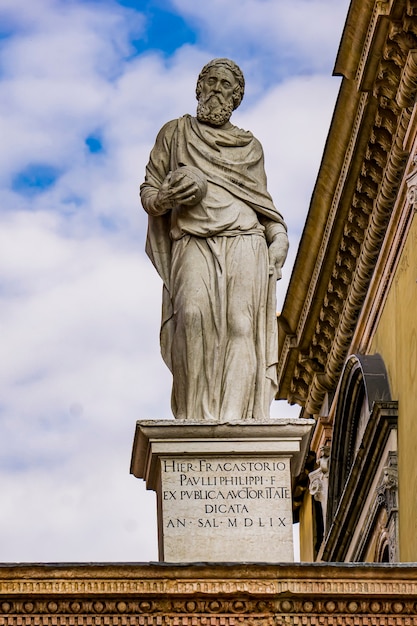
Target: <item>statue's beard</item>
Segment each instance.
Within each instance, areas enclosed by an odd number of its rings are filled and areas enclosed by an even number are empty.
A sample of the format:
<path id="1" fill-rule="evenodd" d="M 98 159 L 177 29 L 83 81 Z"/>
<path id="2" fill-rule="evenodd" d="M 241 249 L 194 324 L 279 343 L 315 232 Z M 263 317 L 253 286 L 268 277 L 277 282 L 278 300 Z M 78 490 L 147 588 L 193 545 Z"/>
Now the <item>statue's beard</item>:
<path id="1" fill-rule="evenodd" d="M 221 126 L 228 122 L 232 114 L 234 107 L 232 98 L 226 101 L 216 94 L 216 96 L 209 94 L 206 98 L 200 97 L 197 108 L 197 119 L 201 122 L 207 123 L 214 126 Z"/>

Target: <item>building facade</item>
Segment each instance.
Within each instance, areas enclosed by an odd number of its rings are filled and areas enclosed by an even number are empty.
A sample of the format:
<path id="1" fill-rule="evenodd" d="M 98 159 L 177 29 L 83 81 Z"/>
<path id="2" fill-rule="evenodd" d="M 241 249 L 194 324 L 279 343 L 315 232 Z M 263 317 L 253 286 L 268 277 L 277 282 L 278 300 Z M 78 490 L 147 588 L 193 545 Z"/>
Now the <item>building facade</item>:
<path id="1" fill-rule="evenodd" d="M 373 562 L 417 561 L 417 367 L 417 106 L 417 2 L 413 0 L 352 0 L 334 70 L 343 80 L 283 310 L 279 318 L 280 332 L 279 361 L 279 397 L 301 405 L 301 416 L 316 418 L 309 466 L 299 480 L 296 506 L 301 528 L 301 558 L 306 561 Z"/>

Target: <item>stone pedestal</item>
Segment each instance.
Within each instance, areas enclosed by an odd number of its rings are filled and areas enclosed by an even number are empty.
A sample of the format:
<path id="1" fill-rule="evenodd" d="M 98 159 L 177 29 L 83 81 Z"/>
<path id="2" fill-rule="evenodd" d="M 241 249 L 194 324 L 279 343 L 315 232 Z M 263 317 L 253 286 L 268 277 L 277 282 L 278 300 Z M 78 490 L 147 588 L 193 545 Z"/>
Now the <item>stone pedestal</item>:
<path id="1" fill-rule="evenodd" d="M 159 559 L 166 562 L 293 562 L 291 478 L 302 472 L 313 420 L 291 419 L 272 419 L 265 422 L 199 423 L 175 421 L 138 421 L 136 430 L 132 456 L 131 473 L 145 480 L 147 488 L 157 492 L 158 519 Z"/>

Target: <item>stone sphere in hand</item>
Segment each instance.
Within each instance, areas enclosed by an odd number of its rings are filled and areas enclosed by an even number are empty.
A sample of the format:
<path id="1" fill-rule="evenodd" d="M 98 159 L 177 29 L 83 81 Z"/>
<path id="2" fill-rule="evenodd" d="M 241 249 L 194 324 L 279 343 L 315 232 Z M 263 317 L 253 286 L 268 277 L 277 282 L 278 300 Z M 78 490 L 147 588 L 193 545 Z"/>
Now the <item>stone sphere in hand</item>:
<path id="1" fill-rule="evenodd" d="M 201 202 L 207 191 L 207 179 L 204 173 L 196 167 L 192 166 L 184 165 L 175 170 L 172 174 L 170 184 L 172 185 L 180 180 L 186 180 L 186 182 L 194 182 L 198 186 L 196 191 L 188 200 L 180 202 L 183 205 L 190 206 L 194 206 Z"/>

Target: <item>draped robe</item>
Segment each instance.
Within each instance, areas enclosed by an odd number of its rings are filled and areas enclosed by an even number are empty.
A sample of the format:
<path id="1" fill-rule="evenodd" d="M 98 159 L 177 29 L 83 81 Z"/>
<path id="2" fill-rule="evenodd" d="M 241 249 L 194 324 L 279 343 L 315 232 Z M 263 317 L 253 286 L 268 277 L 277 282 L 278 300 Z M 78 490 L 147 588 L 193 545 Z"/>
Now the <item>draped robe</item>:
<path id="1" fill-rule="evenodd" d="M 262 147 L 251 133 L 232 126 L 226 129 L 213 128 L 188 115 L 167 123 L 159 133 L 147 166 L 145 181 L 141 186 L 142 203 L 149 216 L 146 250 L 163 281 L 163 297 L 161 335 L 161 353 L 173 376 L 172 410 L 176 418 L 192 420 L 213 420 L 266 419 L 276 390 L 277 334 L 275 290 L 276 278 L 268 276 L 268 258 L 264 224 L 272 221 L 285 233 L 286 227 L 267 190 Z M 156 213 L 153 202 L 167 174 L 184 165 L 192 165 L 205 173 L 208 185 L 207 193 L 196 207 L 174 206 L 162 215 Z"/>

